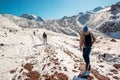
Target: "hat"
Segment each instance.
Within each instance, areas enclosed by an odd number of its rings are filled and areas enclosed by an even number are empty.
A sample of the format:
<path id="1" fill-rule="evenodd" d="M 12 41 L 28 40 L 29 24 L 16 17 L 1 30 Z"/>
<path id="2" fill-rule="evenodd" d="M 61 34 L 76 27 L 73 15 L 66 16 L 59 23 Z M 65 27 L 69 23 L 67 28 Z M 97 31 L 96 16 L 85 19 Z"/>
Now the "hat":
<path id="1" fill-rule="evenodd" d="M 88 26 L 84 26 L 83 29 L 83 31 L 88 31 Z"/>

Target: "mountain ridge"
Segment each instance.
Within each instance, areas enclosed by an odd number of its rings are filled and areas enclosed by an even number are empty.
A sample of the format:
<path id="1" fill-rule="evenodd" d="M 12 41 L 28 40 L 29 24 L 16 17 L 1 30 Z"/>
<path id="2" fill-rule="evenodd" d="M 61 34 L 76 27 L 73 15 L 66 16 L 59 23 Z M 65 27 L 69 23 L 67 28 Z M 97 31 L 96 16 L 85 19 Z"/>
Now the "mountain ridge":
<path id="1" fill-rule="evenodd" d="M 40 21 L 44 21 L 41 17 L 31 14 L 23 14 L 19 17 L 25 18 L 31 20 L 38 21 L 36 22 Z"/>
<path id="2" fill-rule="evenodd" d="M 14 22 L 19 26 L 23 27 L 24 28 L 42 28 L 53 31 L 59 33 L 67 34 L 68 35 L 79 36 L 80 32 L 82 31 L 82 27 L 85 25 L 88 25 L 90 31 L 91 30 L 93 33 L 95 30 L 99 33 L 96 34 L 103 32 L 102 33 L 111 37 L 112 37 L 110 32 L 115 32 L 119 31 L 119 16 L 120 16 L 118 12 L 116 15 L 113 14 L 111 10 L 113 6 L 109 6 L 111 7 L 106 7 L 96 12 L 88 14 L 89 13 L 84 13 L 80 12 L 78 15 L 74 15 L 69 17 L 65 16 L 63 18 L 54 20 L 49 20 L 37 22 L 36 21 L 23 18 L 17 18 L 17 16 L 15 16 L 3 14 L 1 15 L 3 16 L 7 18 L 8 18 Z M 104 26 L 112 23 L 110 22 L 114 22 L 117 26 L 117 28 L 113 26 L 109 27 Z M 117 5 L 116 7 L 119 7 L 119 3 L 120 3 L 119 1 L 118 3 L 114 4 L 114 6 Z M 118 9 L 120 8 L 117 8 L 117 11 L 119 11 Z M 117 22 L 113 20 L 115 20 L 116 18 Z M 114 12 L 116 10 L 115 8 Z M 109 29 L 113 28 L 112 29 L 112 30 Z"/>
<path id="3" fill-rule="evenodd" d="M 84 25 L 88 25 L 90 31 L 92 31 L 96 38 L 96 41 L 94 45 L 93 43 L 92 50 L 90 56 L 91 67 L 91 71 L 89 79 L 92 80 L 120 80 L 120 53 L 119 55 L 120 49 L 119 50 L 120 43 L 120 39 L 115 39 L 114 37 L 107 36 L 105 35 L 109 32 L 108 36 L 109 34 L 110 36 L 110 32 L 114 33 L 119 27 L 120 15 L 118 12 L 116 15 L 111 13 L 110 9 L 112 8 L 108 7 L 92 14 L 86 14 L 90 17 L 87 17 L 84 21 L 89 20 L 85 23 L 78 20 L 82 17 L 80 16 L 85 17 L 83 13 L 83 15 L 77 15 L 69 17 L 62 18 L 58 20 L 49 20 L 41 22 L 38 22 L 20 17 L 8 14 L 0 14 L 0 79 L 3 80 L 72 80 L 74 76 L 75 76 L 85 71 L 85 66 L 81 50 L 80 52 L 79 43 L 80 39 L 79 36 L 79 32 L 81 32 Z M 45 31 L 47 35 L 47 45 L 44 45 L 42 36 Z M 111 34 L 113 36 L 116 34 Z M 119 31 L 117 34 L 120 34 Z"/>

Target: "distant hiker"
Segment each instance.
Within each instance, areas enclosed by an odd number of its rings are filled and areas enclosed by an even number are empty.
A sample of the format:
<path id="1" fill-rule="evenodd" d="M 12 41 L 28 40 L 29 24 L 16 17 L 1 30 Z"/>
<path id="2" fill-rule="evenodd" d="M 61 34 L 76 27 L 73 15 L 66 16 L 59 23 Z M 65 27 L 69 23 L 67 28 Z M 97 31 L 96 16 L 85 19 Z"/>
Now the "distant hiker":
<path id="1" fill-rule="evenodd" d="M 43 36 L 43 44 L 46 45 L 47 45 L 47 35 L 44 31 L 42 38 Z"/>
<path id="2" fill-rule="evenodd" d="M 33 33 L 34 37 L 36 34 L 36 32 L 34 30 Z"/>
<path id="3" fill-rule="evenodd" d="M 80 35 L 80 51 L 83 51 L 83 57 L 86 64 L 86 70 L 88 70 L 89 71 L 91 67 L 90 62 L 90 57 L 89 57 L 91 50 L 92 45 L 93 45 L 96 40 L 96 39 L 93 34 L 89 31 L 88 30 L 88 26 L 84 26 L 83 29 L 83 31 Z"/>

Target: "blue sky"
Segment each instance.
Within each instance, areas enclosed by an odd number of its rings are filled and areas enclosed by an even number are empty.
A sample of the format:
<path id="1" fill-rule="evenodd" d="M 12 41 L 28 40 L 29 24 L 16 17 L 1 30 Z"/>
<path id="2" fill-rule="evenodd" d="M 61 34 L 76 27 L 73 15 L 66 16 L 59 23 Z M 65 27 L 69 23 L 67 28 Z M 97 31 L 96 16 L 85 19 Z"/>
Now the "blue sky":
<path id="1" fill-rule="evenodd" d="M 33 14 L 37 15 L 46 20 L 49 19 L 56 19 L 60 18 L 64 16 L 70 16 L 78 14 L 79 12 L 83 12 L 91 10 L 95 8 L 95 7 L 102 6 L 106 6 L 111 5 L 119 1 L 120 1 L 120 0 L 0 0 L 0 12 L 3 13 L 11 14 L 20 16 L 22 14 L 26 13 Z"/>

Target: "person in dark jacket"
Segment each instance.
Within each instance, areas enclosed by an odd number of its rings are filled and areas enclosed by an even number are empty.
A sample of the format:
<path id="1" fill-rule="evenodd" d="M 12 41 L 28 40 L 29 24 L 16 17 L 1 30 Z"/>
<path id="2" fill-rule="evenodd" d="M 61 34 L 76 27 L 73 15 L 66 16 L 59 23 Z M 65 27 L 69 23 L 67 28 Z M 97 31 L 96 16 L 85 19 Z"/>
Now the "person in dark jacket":
<path id="1" fill-rule="evenodd" d="M 43 44 L 46 45 L 47 45 L 47 35 L 44 31 L 42 38 L 43 36 Z"/>
<path id="2" fill-rule="evenodd" d="M 91 50 L 92 45 L 93 45 L 96 40 L 96 39 L 93 34 L 93 32 L 92 34 L 89 30 L 88 32 L 88 26 L 84 26 L 83 29 L 83 31 L 80 35 L 80 51 L 83 51 L 83 57 L 86 64 L 86 70 L 90 71 L 91 66 L 90 63 L 90 57 L 89 57 Z"/>

